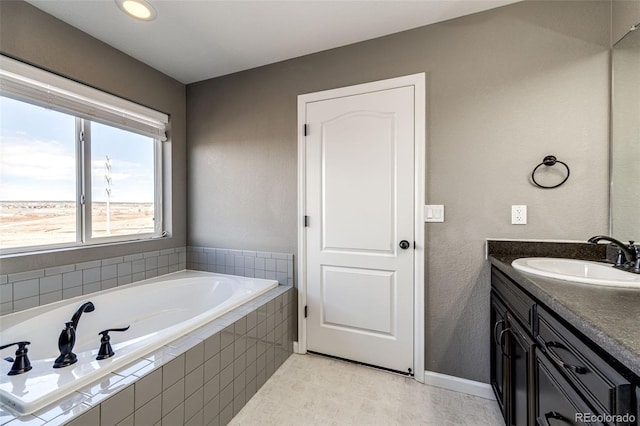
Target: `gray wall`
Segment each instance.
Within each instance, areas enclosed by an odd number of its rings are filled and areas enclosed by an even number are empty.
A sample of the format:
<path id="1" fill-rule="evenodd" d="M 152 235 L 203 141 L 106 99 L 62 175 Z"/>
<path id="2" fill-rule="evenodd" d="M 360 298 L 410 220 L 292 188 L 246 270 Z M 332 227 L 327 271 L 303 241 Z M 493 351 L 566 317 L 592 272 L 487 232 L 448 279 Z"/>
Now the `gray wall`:
<path id="1" fill-rule="evenodd" d="M 612 0 L 612 15 L 611 38 L 613 44 L 622 38 L 629 30 L 631 26 L 640 23 L 640 0 Z"/>
<path id="2" fill-rule="evenodd" d="M 171 238 L 141 243 L 117 244 L 106 247 L 92 248 L 38 255 L 10 257 L 0 260 L 0 272 L 6 274 L 150 251 L 185 246 L 186 240 L 186 127 L 185 85 L 139 62 L 111 47 L 22 1 L 0 1 L 0 52 L 149 107 L 168 113 L 171 121 L 170 142 L 165 160 L 171 163 L 172 174 L 166 180 L 165 186 L 171 196 L 169 209 L 165 213 L 165 221 L 171 224 Z"/>
<path id="3" fill-rule="evenodd" d="M 608 230 L 608 154 L 610 3 L 601 1 L 560 2 L 526 1 L 494 10 L 194 84 L 187 86 L 189 193 L 188 245 L 296 253 L 297 95 L 312 92 L 420 72 L 427 72 L 427 202 L 446 205 L 446 223 L 427 225 L 426 369 L 485 382 L 489 380 L 489 269 L 484 257 L 484 240 L 489 237 L 583 240 Z M 570 164 L 572 177 L 564 186 L 552 191 L 533 188 L 528 179 L 532 169 L 549 153 Z M 529 225 L 510 226 L 510 205 L 529 205 Z"/>

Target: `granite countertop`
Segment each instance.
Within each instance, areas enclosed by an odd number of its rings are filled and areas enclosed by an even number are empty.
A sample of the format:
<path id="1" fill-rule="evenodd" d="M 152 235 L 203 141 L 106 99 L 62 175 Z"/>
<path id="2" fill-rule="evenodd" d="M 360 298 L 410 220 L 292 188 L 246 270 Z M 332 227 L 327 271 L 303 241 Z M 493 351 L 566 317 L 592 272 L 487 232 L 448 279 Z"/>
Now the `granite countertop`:
<path id="1" fill-rule="evenodd" d="M 605 287 L 574 283 L 520 273 L 511 266 L 512 261 L 523 256 L 518 256 L 503 254 L 492 254 L 489 258 L 492 264 L 520 285 L 533 296 L 591 340 L 640 378 L 640 289 Z"/>

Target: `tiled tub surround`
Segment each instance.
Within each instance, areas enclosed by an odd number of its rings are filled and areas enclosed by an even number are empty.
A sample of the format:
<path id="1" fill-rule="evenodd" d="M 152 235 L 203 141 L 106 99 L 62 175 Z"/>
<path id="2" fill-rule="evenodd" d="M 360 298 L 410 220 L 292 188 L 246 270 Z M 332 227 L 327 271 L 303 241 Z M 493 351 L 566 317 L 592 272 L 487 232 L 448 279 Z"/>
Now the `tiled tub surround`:
<path id="1" fill-rule="evenodd" d="M 273 279 L 284 285 L 294 286 L 294 262 L 292 254 L 269 252 L 238 250 L 188 246 L 187 251 L 187 269 L 199 270 L 257 278 Z"/>
<path id="2" fill-rule="evenodd" d="M 287 286 L 279 286 L 145 357 L 93 384 L 82 389 L 57 404 L 19 419 L 0 407 L 0 425 L 57 425 L 61 424 L 80 425 L 224 425 L 236 414 L 292 352 L 296 314 L 295 289 Z"/>
<path id="3" fill-rule="evenodd" d="M 30 414 L 53 403 L 84 386 L 97 381 L 111 372 L 122 368 L 143 356 L 204 325 L 227 312 L 278 286 L 276 280 L 266 280 L 200 271 L 184 270 L 88 295 L 84 295 L 0 317 L 0 342 L 30 341 L 28 353 L 32 368 L 27 374 L 15 376 L 0 374 L 0 404 L 5 404 L 21 415 Z M 79 333 L 72 351 L 77 355 L 76 363 L 65 368 L 52 369 L 54 360 L 59 354 L 58 336 L 77 308 L 90 301 L 95 308 L 90 314 L 83 314 Z M 127 327 L 124 333 L 112 334 L 112 343 L 116 356 L 100 361 L 95 360 L 101 339 L 98 334 L 101 330 Z M 1 372 L 8 372 L 10 364 L 4 364 Z"/>
<path id="4" fill-rule="evenodd" d="M 127 284 L 185 269 L 199 270 L 259 278 L 276 279 L 281 285 L 294 285 L 293 262 L 293 254 L 197 247 L 179 247 L 165 250 L 147 252 L 92 261 L 34 270 L 17 273 L 0 275 L 0 315 L 6 314 Z"/>
<path id="5" fill-rule="evenodd" d="M 12 274 L 0 275 L 0 315 L 6 314 L 34 307 L 131 283 L 181 270 L 186 268 L 186 247 L 180 247 L 158 251 L 154 251 L 87 262 L 34 270 Z"/>

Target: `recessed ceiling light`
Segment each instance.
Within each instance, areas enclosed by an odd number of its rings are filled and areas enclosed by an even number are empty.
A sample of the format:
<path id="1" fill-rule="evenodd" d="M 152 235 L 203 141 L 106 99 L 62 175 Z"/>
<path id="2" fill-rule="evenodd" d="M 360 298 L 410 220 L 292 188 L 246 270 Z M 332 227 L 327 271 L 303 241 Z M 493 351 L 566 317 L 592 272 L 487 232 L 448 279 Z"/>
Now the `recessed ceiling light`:
<path id="1" fill-rule="evenodd" d="M 150 21 L 155 19 L 157 15 L 155 9 L 147 1 L 143 0 L 115 0 L 119 8 L 128 15 L 140 20 L 146 21 Z"/>

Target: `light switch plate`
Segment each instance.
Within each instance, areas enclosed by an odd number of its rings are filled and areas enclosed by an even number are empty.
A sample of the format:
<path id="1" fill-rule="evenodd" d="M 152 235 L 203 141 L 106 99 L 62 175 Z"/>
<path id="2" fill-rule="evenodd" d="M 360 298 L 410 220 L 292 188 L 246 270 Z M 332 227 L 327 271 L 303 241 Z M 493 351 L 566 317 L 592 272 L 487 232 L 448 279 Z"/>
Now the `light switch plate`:
<path id="1" fill-rule="evenodd" d="M 424 216 L 426 222 L 444 222 L 444 205 L 425 205 Z"/>

